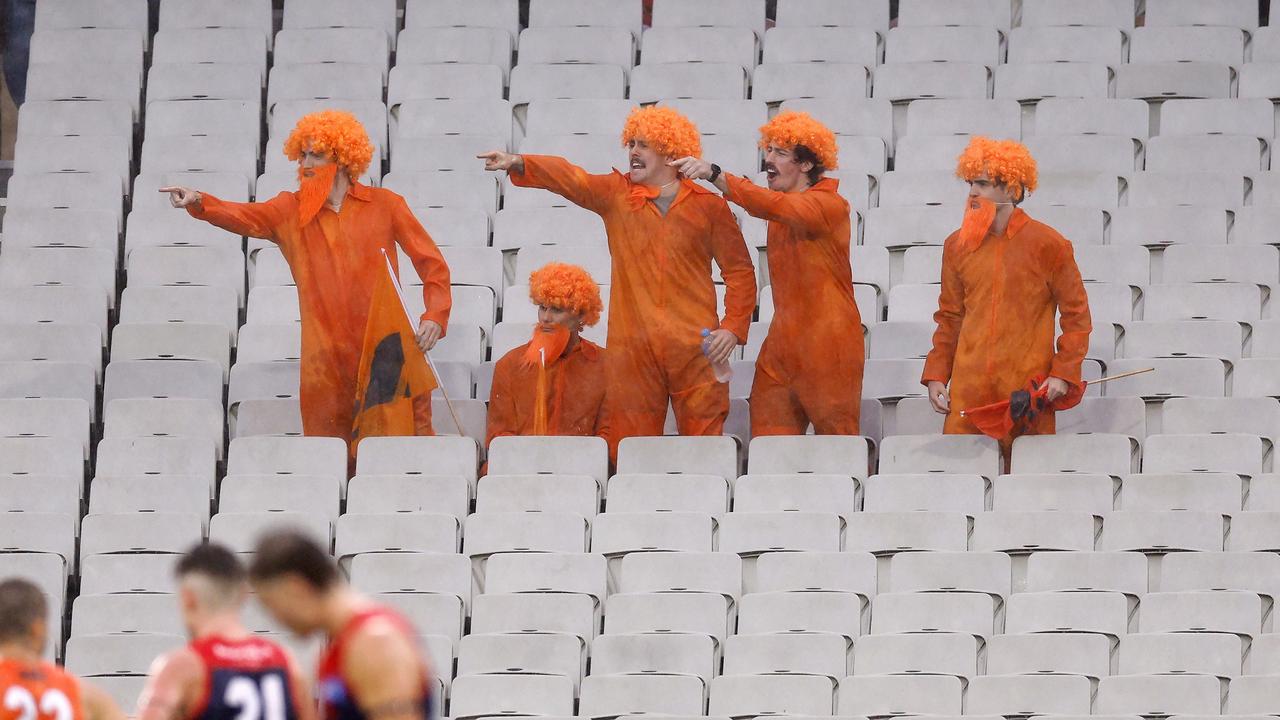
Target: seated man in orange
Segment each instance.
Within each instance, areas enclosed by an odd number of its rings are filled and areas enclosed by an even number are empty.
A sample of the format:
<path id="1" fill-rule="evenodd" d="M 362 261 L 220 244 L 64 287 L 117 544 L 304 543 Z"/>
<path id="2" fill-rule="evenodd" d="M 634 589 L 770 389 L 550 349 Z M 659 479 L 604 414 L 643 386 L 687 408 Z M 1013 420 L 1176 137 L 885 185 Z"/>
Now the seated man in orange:
<path id="1" fill-rule="evenodd" d="M 760 129 L 769 188 L 762 188 L 743 177 L 721 172 L 719 166 L 688 156 L 675 164 L 686 177 L 709 180 L 751 215 L 768 221 L 767 252 L 775 312 L 757 361 L 750 401 L 751 435 L 804 434 L 811 423 L 816 434 L 858 435 L 864 358 L 864 343 L 860 314 L 854 299 L 850 259 L 850 204 L 836 192 L 840 181 L 823 175 L 837 166 L 837 145 L 833 132 L 806 113 L 783 111 Z"/>
<path id="2" fill-rule="evenodd" d="M 1014 141 L 974 137 L 959 158 L 956 175 L 970 185 L 962 226 L 945 240 L 939 307 L 934 317 L 937 326 L 922 377 L 935 411 L 946 414 L 945 433 L 976 434 L 981 431 L 959 412 L 1006 399 L 1040 375 L 1045 378 L 1049 403 L 1081 384 L 1081 367 L 1086 354 L 1092 325 L 1088 301 L 1071 243 L 1051 227 L 1033 219 L 1018 206 L 1037 185 L 1036 163 L 1025 146 Z M 1028 426 L 1016 428 L 1013 434 L 1052 434 L 1056 428 L 1052 411 L 1039 413 Z M 1012 442 L 1011 436 L 1001 441 L 1006 458 Z M 1060 313 L 1060 330 L 1055 347 L 1055 318 Z"/>
<path id="3" fill-rule="evenodd" d="M 367 318 L 376 281 L 386 272 L 387 257 L 399 273 L 396 244 L 405 250 L 422 280 L 426 311 L 418 322 L 417 341 L 425 353 L 445 332 L 451 307 L 449 271 L 438 248 L 410 210 L 404 198 L 388 190 L 363 185 L 358 180 L 372 161 L 374 150 L 363 127 L 350 112 L 324 111 L 303 116 L 283 146 L 286 156 L 299 162 L 299 189 L 259 203 L 233 203 L 186 187 L 166 187 L 173 206 L 233 233 L 270 240 L 279 246 L 296 281 L 301 315 L 301 411 L 305 435 L 352 439 L 358 372 Z M 432 435 L 430 402 L 417 402 L 414 406 L 417 435 Z"/>
<path id="4" fill-rule="evenodd" d="M 481 154 L 487 170 L 506 170 L 515 186 L 546 188 L 602 216 L 613 261 L 607 345 L 605 416 L 606 436 L 614 457 L 622 437 L 663 435 L 668 404 L 672 405 L 681 435 L 720 435 L 729 410 L 728 385 L 717 380 L 711 364 L 727 360 L 736 346 L 745 343 L 756 299 L 755 270 L 737 223 L 724 199 L 679 174 L 669 163 L 680 157 L 700 155 L 700 137 L 693 123 L 670 107 L 635 108 L 625 123 L 621 139 L 629 157 L 629 173 L 591 174 L 559 157 L 518 155 L 497 151 Z M 711 263 L 719 265 L 727 289 L 723 319 L 718 317 Z M 704 354 L 702 332 L 710 331 Z"/>
<path id="5" fill-rule="evenodd" d="M 488 428 L 486 445 L 496 437 L 507 435 L 596 435 L 600 429 L 601 410 L 605 392 L 604 349 L 579 335 L 582 329 L 597 324 L 603 307 L 598 285 L 582 267 L 561 263 L 551 263 L 532 273 L 529 279 L 530 297 L 538 309 L 538 319 L 531 341 L 508 352 L 496 363 L 488 407 Z"/>

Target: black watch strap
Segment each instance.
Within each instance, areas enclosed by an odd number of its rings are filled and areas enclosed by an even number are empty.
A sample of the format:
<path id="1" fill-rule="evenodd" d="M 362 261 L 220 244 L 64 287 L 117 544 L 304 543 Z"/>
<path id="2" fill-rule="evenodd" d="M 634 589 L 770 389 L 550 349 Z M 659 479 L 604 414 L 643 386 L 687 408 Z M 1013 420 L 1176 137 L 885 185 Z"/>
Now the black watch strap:
<path id="1" fill-rule="evenodd" d="M 718 165 L 713 163 L 711 166 L 711 174 L 708 179 L 709 181 L 713 183 L 721 176 L 722 170 Z"/>

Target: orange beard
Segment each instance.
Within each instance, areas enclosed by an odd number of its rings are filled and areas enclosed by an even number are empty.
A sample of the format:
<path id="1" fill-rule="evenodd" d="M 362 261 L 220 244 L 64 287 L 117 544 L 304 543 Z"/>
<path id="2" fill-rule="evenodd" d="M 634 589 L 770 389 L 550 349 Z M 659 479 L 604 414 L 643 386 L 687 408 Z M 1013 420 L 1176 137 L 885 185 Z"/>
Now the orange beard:
<path id="1" fill-rule="evenodd" d="M 298 172 L 299 186 L 299 223 L 304 226 L 309 223 L 324 206 L 332 189 L 338 169 L 337 163 L 330 163 L 313 169 L 313 176 L 307 177 L 304 170 L 300 167 Z"/>
<path id="2" fill-rule="evenodd" d="M 569 329 L 557 323 L 539 324 L 533 330 L 532 337 L 525 354 L 524 359 L 529 366 L 549 366 L 555 363 L 561 356 L 568 345 L 571 335 Z"/>
<path id="3" fill-rule="evenodd" d="M 967 252 L 978 248 L 989 231 L 994 222 L 998 206 L 993 202 L 984 198 L 972 198 L 967 201 L 966 208 L 958 236 L 958 246 L 960 250 Z"/>

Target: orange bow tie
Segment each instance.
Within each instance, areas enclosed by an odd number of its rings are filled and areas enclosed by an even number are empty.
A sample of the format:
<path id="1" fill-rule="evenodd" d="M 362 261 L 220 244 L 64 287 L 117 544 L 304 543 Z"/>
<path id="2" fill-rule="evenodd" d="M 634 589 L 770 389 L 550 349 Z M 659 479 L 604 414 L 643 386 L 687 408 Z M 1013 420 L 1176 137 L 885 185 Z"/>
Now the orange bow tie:
<path id="1" fill-rule="evenodd" d="M 647 201 L 657 198 L 661 192 L 661 188 L 657 187 L 652 187 L 640 184 L 633 183 L 630 188 L 629 201 L 632 209 L 637 210 L 641 209 Z"/>

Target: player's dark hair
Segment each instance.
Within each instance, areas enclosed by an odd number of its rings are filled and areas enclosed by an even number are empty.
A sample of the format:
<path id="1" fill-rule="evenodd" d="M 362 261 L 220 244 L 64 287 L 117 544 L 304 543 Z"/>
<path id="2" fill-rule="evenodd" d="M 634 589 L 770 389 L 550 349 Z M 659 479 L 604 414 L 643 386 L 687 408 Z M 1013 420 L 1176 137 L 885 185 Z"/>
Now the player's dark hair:
<path id="1" fill-rule="evenodd" d="M 316 590 L 327 590 L 337 583 L 339 576 L 336 568 L 327 551 L 306 535 L 295 530 L 277 530 L 268 533 L 259 539 L 249 571 L 251 579 L 255 581 L 268 581 L 288 575 L 297 575 Z"/>
<path id="2" fill-rule="evenodd" d="M 48 609 L 47 602 L 41 589 L 29 580 L 12 576 L 0 582 L 0 642 L 11 642 L 17 640 L 24 640 L 28 637 L 35 622 L 46 617 Z"/>
<path id="3" fill-rule="evenodd" d="M 809 148 L 802 144 L 796 144 L 793 150 L 793 155 L 797 163 L 811 162 L 813 166 L 806 174 L 808 178 L 810 185 L 815 184 L 821 180 L 826 170 L 815 153 Z"/>
<path id="4" fill-rule="evenodd" d="M 193 573 L 203 574 L 225 584 L 237 584 L 247 580 L 247 571 L 240 559 L 226 547 L 216 543 L 202 543 L 193 547 L 180 559 L 175 568 L 174 576 L 180 578 Z"/>

